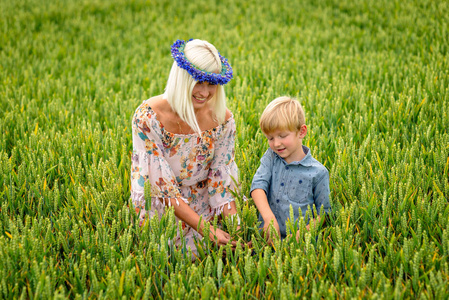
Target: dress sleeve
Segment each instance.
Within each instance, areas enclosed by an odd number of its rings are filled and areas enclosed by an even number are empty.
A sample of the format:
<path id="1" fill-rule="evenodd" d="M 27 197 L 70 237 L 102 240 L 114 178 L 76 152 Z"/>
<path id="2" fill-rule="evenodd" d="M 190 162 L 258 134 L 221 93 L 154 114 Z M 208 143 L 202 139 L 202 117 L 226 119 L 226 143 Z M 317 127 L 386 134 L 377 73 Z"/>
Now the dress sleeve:
<path id="1" fill-rule="evenodd" d="M 238 169 L 235 160 L 235 138 L 236 130 L 235 121 L 232 116 L 216 134 L 215 149 L 214 155 L 208 175 L 208 182 L 209 204 L 218 216 L 223 210 L 224 205 L 229 204 L 235 200 L 231 192 L 236 190 L 236 184 L 238 181 Z"/>
<path id="2" fill-rule="evenodd" d="M 132 125 L 133 150 L 132 155 L 131 186 L 131 198 L 136 211 L 145 212 L 145 201 L 144 190 L 145 182 L 149 182 L 151 189 L 151 205 L 158 207 L 164 204 L 156 198 L 170 198 L 183 199 L 174 174 L 171 167 L 163 155 L 163 151 L 162 134 L 161 129 L 154 113 L 144 102 L 136 111 L 133 118 Z"/>

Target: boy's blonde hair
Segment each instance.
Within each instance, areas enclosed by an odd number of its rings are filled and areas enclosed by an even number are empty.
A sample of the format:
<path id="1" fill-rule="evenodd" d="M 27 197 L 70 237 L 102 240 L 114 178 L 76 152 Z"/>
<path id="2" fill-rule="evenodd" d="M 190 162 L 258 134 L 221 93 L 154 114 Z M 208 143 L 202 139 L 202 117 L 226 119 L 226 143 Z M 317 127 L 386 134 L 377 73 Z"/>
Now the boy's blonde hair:
<path id="1" fill-rule="evenodd" d="M 189 75 L 187 71 L 181 68 L 174 62 L 172 66 L 165 90 L 164 97 L 169 103 L 172 108 L 179 116 L 186 123 L 197 133 L 201 132 L 195 115 L 191 97 L 193 89 L 197 82 L 193 77 Z M 187 42 L 185 47 L 184 52 L 188 60 L 197 67 L 208 72 L 216 72 L 220 73 L 222 69 L 222 65 L 217 50 L 213 45 L 206 41 L 197 39 Z M 226 108 L 226 97 L 224 89 L 222 85 L 217 85 L 217 90 L 215 95 L 209 102 L 214 114 L 214 118 L 219 124 L 223 124 L 225 120 Z"/>
<path id="2" fill-rule="evenodd" d="M 304 111 L 300 103 L 295 99 L 286 96 L 282 96 L 277 98 L 270 102 L 263 112 L 260 119 L 260 127 L 264 134 L 268 134 L 273 132 L 277 130 L 286 130 L 290 131 L 299 132 L 301 127 L 301 126 L 305 124 L 305 116 Z"/>

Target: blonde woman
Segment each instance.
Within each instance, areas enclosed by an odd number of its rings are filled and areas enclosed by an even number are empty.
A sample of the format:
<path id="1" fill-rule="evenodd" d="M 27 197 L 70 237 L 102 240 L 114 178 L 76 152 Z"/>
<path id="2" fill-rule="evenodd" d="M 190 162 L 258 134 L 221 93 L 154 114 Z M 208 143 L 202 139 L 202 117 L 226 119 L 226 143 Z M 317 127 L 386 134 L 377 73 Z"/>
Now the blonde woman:
<path id="1" fill-rule="evenodd" d="M 234 181 L 238 179 L 238 171 L 234 160 L 235 122 L 232 114 L 226 107 L 226 98 L 223 86 L 230 81 L 233 75 L 231 66 L 212 44 L 202 40 L 193 40 L 187 41 L 178 40 L 172 45 L 171 50 L 174 60 L 164 93 L 144 101 L 136 110 L 132 124 L 133 140 L 131 196 L 134 207 L 142 220 L 148 214 L 150 218 L 156 214 L 163 214 L 167 206 L 173 206 L 177 220 L 181 220 L 186 245 L 196 253 L 195 238 L 202 238 L 205 222 L 213 219 L 215 215 L 227 216 L 236 214 L 235 204 L 231 191 L 235 188 Z M 230 234 L 220 229 L 211 227 L 209 237 L 221 246 L 230 242 Z M 145 211 L 144 187 L 146 181 L 151 184 L 151 211 Z M 180 244 L 179 232 L 175 244 Z"/>

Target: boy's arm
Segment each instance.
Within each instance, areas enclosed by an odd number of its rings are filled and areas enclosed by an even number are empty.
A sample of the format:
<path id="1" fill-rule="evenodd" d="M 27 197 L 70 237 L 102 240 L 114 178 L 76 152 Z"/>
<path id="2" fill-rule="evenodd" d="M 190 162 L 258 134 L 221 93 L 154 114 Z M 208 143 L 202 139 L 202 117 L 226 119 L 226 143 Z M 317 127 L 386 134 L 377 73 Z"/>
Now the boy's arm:
<path id="1" fill-rule="evenodd" d="M 255 204 L 261 215 L 264 220 L 268 220 L 268 221 L 274 218 L 274 215 L 268 203 L 268 200 L 265 191 L 262 189 L 256 189 L 252 191 L 251 196 L 253 199 Z"/>
<path id="2" fill-rule="evenodd" d="M 268 200 L 265 191 L 262 189 L 256 189 L 251 192 L 251 196 L 264 221 L 264 231 L 268 233 L 268 237 L 270 237 L 269 229 L 271 221 L 272 220 L 273 220 L 273 224 L 275 229 L 276 229 L 278 236 L 280 236 L 280 231 L 278 223 L 268 203 Z"/>
<path id="3" fill-rule="evenodd" d="M 279 236 L 280 235 L 280 231 L 278 223 L 268 203 L 267 192 L 265 191 L 269 191 L 271 182 L 273 162 L 273 155 L 272 150 L 268 149 L 261 158 L 260 165 L 255 174 L 251 186 L 251 190 L 250 194 L 253 199 L 260 214 L 264 221 L 264 231 L 268 233 L 268 239 L 270 242 L 269 233 L 269 229 L 271 220 L 273 220 L 273 224 Z"/>

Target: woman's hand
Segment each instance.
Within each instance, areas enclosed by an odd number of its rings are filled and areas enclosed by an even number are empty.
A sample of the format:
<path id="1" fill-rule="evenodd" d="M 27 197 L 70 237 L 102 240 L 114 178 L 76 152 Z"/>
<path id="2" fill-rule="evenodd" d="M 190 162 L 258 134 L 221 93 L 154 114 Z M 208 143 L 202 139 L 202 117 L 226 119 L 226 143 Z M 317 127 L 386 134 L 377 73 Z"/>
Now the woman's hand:
<path id="1" fill-rule="evenodd" d="M 166 205 L 168 205 L 168 201 L 171 201 L 171 205 L 174 207 L 175 215 L 180 219 L 187 223 L 191 227 L 195 229 L 203 236 L 203 229 L 206 223 L 203 219 L 200 224 L 201 217 L 194 211 L 182 200 L 176 201 L 176 199 L 164 199 Z M 230 240 L 230 235 L 226 232 L 220 229 L 214 229 L 213 226 L 210 226 L 209 235 L 210 240 L 214 242 L 219 246 L 223 246 L 227 244 Z M 236 245 L 236 241 L 230 241 L 234 249 Z"/>
<path id="2" fill-rule="evenodd" d="M 219 246 L 223 246 L 227 244 L 230 240 L 230 235 L 226 232 L 218 228 L 214 229 L 212 225 L 210 228 L 209 235 L 210 240 L 217 244 Z M 236 246 L 236 241 L 231 241 L 233 248 Z"/>

